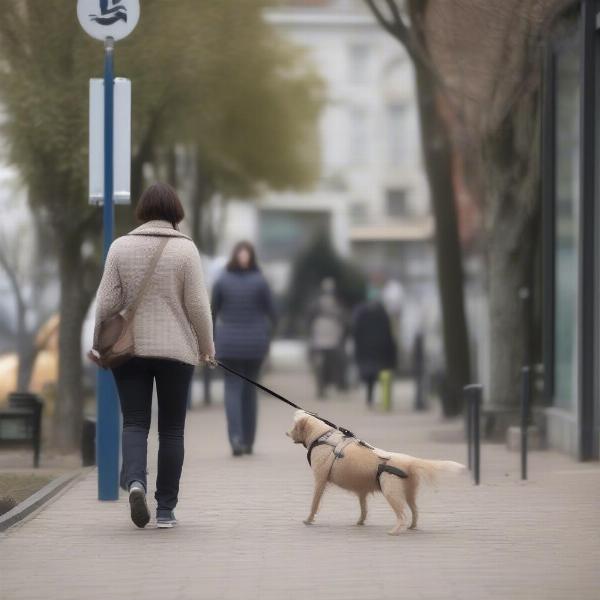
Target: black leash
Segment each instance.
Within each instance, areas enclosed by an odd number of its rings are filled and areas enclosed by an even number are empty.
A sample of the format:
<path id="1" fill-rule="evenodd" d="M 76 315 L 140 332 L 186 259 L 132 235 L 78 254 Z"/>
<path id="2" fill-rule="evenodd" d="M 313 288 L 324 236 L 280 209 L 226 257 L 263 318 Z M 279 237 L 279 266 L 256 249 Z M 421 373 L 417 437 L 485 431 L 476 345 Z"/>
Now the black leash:
<path id="1" fill-rule="evenodd" d="M 278 393 L 259 383 L 251 379 L 239 372 L 219 361 L 215 361 L 220 367 L 253 385 L 270 395 L 298 410 L 301 410 L 320 420 L 329 426 L 339 431 L 348 437 L 356 437 L 351 431 L 343 427 L 337 425 L 321 417 L 316 413 L 306 410 Z"/>
<path id="2" fill-rule="evenodd" d="M 315 413 L 304 409 L 278 393 L 263 385 L 251 379 L 219 361 L 215 361 L 220 367 L 253 385 L 270 395 L 278 399 L 296 409 L 301 410 L 314 417 L 331 427 L 341 432 L 344 436 L 356 439 L 356 436 L 349 430 L 343 427 L 338 426 L 330 421 L 321 417 Z M 384 459 L 384 462 L 378 465 L 376 477 L 377 482 L 381 488 L 380 477 L 384 472 L 393 474 L 401 478 L 407 478 L 408 474 L 404 471 L 391 465 L 386 465 L 387 459 Z M 311 444 L 308 450 L 307 459 L 310 466 L 311 462 L 310 456 L 313 448 L 321 443 L 321 436 Z M 358 443 L 374 451 L 374 447 L 362 440 L 357 440 Z M 334 462 L 337 457 L 334 452 Z M 334 465 L 332 461 L 330 468 Z"/>

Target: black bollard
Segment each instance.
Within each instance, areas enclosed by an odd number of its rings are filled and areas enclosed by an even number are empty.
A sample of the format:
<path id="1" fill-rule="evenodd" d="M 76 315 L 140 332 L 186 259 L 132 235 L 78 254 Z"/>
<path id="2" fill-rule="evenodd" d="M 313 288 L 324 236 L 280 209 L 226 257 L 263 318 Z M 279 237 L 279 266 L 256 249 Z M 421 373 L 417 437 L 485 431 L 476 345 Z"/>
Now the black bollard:
<path id="1" fill-rule="evenodd" d="M 466 423 L 467 445 L 467 462 L 468 470 L 471 471 L 472 469 L 473 441 L 473 427 L 471 406 L 469 386 L 463 388 L 464 405 L 466 408 Z"/>
<path id="2" fill-rule="evenodd" d="M 528 444 L 528 430 L 530 405 L 531 383 L 531 376 L 530 367 L 527 366 L 522 368 L 521 412 L 521 480 L 527 480 L 527 474 Z"/>
<path id="3" fill-rule="evenodd" d="M 483 389 L 480 384 L 465 386 L 464 391 L 465 399 L 467 404 L 468 426 L 468 461 L 469 469 L 472 470 L 475 485 L 479 485 L 480 481 L 480 417 Z"/>

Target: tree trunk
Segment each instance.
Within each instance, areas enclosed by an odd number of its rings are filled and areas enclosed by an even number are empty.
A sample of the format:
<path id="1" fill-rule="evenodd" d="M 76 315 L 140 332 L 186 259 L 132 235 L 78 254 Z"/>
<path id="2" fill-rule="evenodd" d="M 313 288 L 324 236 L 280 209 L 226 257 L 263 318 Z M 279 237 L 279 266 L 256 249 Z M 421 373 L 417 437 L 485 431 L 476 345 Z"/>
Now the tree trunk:
<path id="1" fill-rule="evenodd" d="M 443 407 L 445 416 L 456 416 L 462 412 L 462 390 L 470 381 L 470 362 L 468 337 L 464 303 L 464 278 L 455 198 L 452 177 L 452 146 L 447 124 L 441 114 L 432 76 L 423 66 L 417 63 L 415 68 L 416 93 L 419 110 L 422 148 L 426 173 L 428 179 L 435 223 L 435 247 L 446 365 L 446 397 Z"/>
<path id="2" fill-rule="evenodd" d="M 195 183 L 191 209 L 192 213 L 191 225 L 192 229 L 192 237 L 200 249 L 205 253 L 212 256 L 216 249 L 216 242 L 214 232 L 212 229 L 212 221 L 210 217 L 210 201 L 214 192 L 214 188 L 210 180 L 204 175 L 202 160 L 198 153 L 195 170 Z"/>
<path id="3" fill-rule="evenodd" d="M 486 215 L 490 337 L 490 388 L 487 397 L 490 410 L 505 413 L 516 412 L 519 400 L 519 384 L 520 370 L 526 363 L 531 345 L 532 328 L 529 303 L 524 303 L 520 296 L 521 289 L 531 290 L 536 230 L 540 216 L 539 199 L 539 114 L 538 95 L 534 90 L 519 101 L 496 132 L 484 141 L 483 156 L 487 187 L 487 208 Z M 500 433 L 506 424 L 503 419 L 498 428 Z"/>
<path id="4" fill-rule="evenodd" d="M 16 336 L 18 361 L 17 372 L 16 391 L 23 392 L 27 392 L 29 387 L 35 359 L 37 352 L 35 345 L 35 331 L 33 334 L 28 331 L 26 322 L 28 308 L 23 296 L 21 286 L 15 271 L 10 268 L 7 262 L 4 262 L 4 268 L 10 282 L 15 298 L 15 305 L 17 316 L 17 325 Z"/>
<path id="5" fill-rule="evenodd" d="M 59 254 L 60 292 L 59 358 L 59 367 L 54 427 L 56 444 L 60 450 L 72 450 L 78 448 L 83 414 L 83 400 L 81 345 L 81 336 L 82 326 L 89 303 L 89 298 L 80 278 L 82 267 L 80 248 L 80 241 L 68 240 L 60 247 Z"/>
<path id="6" fill-rule="evenodd" d="M 525 365 L 525 356 L 529 341 L 530 322 L 528 322 L 524 304 L 520 298 L 520 291 L 524 288 L 529 288 L 530 266 L 529 260 L 533 244 L 527 243 L 516 252 L 510 245 L 510 236 L 503 235 L 514 223 L 508 218 L 501 223 L 497 221 L 496 226 L 488 235 L 488 275 L 490 350 L 490 373 L 489 390 L 485 393 L 489 411 L 500 413 L 517 409 L 519 398 L 519 375 L 521 367 Z M 499 434 L 506 424 L 499 424 Z"/>

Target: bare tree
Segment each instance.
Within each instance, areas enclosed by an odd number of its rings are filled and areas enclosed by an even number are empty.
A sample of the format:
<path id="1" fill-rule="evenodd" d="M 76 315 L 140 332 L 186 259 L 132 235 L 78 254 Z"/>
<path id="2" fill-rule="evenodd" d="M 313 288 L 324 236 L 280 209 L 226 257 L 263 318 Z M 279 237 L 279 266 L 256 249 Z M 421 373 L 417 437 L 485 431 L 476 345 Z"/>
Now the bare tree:
<path id="1" fill-rule="evenodd" d="M 531 335 L 530 317 L 519 297 L 521 289 L 531 287 L 534 250 L 539 229 L 540 73 L 544 38 L 559 12 L 576 3 L 571 0 L 505 0 L 498 2 L 428 0 L 421 13 L 421 31 L 429 49 L 429 56 L 452 99 L 452 105 L 460 107 L 461 118 L 454 123 L 453 135 L 468 163 L 468 171 L 478 174 L 483 212 L 489 301 L 491 379 L 488 399 L 490 406 L 509 413 L 517 404 L 519 371 L 526 358 Z"/>
<path id="2" fill-rule="evenodd" d="M 422 148 L 426 173 L 428 179 L 436 228 L 435 243 L 447 376 L 447 388 L 445 392 L 444 411 L 447 416 L 458 415 L 462 409 L 462 389 L 470 380 L 470 362 L 468 336 L 464 302 L 464 280 L 452 167 L 453 151 L 448 122 L 444 115 L 448 102 L 444 82 L 431 61 L 421 26 L 426 0 L 408 1 L 408 15 L 404 10 L 404 2 L 397 0 L 364 0 L 380 25 L 404 47 L 414 65 L 417 101 L 419 109 Z"/>
<path id="3" fill-rule="evenodd" d="M 32 231 L 15 225 L 14 220 L 9 231 L 6 227 L 0 229 L 0 267 L 5 275 L 14 299 L 16 319 L 12 319 L 10 323 L 5 318 L 4 327 L 14 340 L 18 357 L 18 365 L 16 391 L 28 391 L 35 362 L 39 349 L 36 340 L 38 329 L 50 315 L 54 307 L 44 305 L 41 300 L 48 282 L 44 272 L 47 262 L 44 258 L 44 252 L 39 251 L 42 240 L 28 234 Z"/>

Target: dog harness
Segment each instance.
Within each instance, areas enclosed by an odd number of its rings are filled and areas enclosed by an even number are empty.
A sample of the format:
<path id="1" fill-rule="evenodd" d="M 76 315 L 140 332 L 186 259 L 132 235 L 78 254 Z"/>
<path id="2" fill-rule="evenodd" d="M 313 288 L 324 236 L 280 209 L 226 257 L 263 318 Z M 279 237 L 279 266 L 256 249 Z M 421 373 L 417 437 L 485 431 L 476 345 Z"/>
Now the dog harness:
<path id="1" fill-rule="evenodd" d="M 336 429 L 332 428 L 311 442 L 307 450 L 307 461 L 311 467 L 311 457 L 313 449 L 320 445 L 328 445 L 332 447 L 333 460 L 330 467 L 330 472 L 336 460 L 344 457 L 344 449 L 351 444 L 356 443 L 365 447 L 375 452 L 375 448 L 369 444 L 353 436 L 349 436 Z M 381 461 L 377 468 L 376 481 L 381 488 L 380 479 L 382 473 L 387 473 L 395 475 L 401 478 L 408 478 L 407 473 L 401 469 L 387 464 L 388 461 L 391 456 L 378 456 Z"/>

